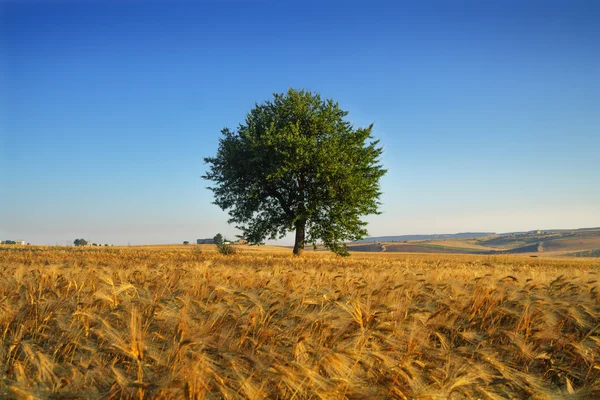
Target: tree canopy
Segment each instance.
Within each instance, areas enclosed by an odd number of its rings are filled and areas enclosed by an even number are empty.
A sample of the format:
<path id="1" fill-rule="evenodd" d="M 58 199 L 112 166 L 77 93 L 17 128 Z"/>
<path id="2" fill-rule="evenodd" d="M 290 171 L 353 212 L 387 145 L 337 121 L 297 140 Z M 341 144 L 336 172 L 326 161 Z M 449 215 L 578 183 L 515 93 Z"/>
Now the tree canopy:
<path id="1" fill-rule="evenodd" d="M 343 241 L 360 239 L 367 234 L 362 216 L 370 214 L 378 214 L 380 192 L 379 181 L 386 171 L 379 163 L 382 149 L 371 135 L 373 125 L 363 128 L 356 128 L 344 118 L 349 114 L 340 108 L 337 102 L 308 91 L 290 89 L 287 93 L 274 94 L 274 98 L 254 107 L 235 131 L 223 128 L 216 157 L 204 158 L 210 167 L 203 178 L 213 181 L 214 204 L 229 212 L 230 223 L 235 223 L 249 243 L 262 243 L 266 239 L 282 238 L 289 232 L 296 231 L 294 254 L 300 254 L 306 242 L 314 244 L 321 242 L 329 249 L 339 254 L 347 254 Z"/>
<path id="2" fill-rule="evenodd" d="M 84 239 L 83 238 L 79 239 L 75 239 L 74 241 L 74 245 L 77 246 L 85 246 L 89 243 Z"/>
<path id="3" fill-rule="evenodd" d="M 221 233 L 217 233 L 214 237 L 213 239 L 214 243 L 218 245 L 223 244 L 224 240 L 224 238 L 222 234 Z"/>

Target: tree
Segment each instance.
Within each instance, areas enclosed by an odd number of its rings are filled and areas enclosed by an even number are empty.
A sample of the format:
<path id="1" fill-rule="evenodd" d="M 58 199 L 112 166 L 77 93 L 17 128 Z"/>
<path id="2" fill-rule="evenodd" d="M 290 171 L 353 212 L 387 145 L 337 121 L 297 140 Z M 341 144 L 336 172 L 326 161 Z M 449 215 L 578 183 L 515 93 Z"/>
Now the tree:
<path id="1" fill-rule="evenodd" d="M 215 244 L 219 245 L 223 244 L 224 240 L 223 235 L 220 233 L 218 233 L 218 234 L 214 236 L 213 240 Z"/>
<path id="2" fill-rule="evenodd" d="M 189 241 L 184 241 L 183 243 L 184 245 L 188 245 L 189 243 Z"/>
<path id="3" fill-rule="evenodd" d="M 89 243 L 84 239 L 77 239 L 74 241 L 74 245 L 77 246 L 85 246 Z"/>
<path id="4" fill-rule="evenodd" d="M 301 254 L 306 242 L 315 244 L 320 240 L 328 249 L 346 256 L 344 241 L 361 239 L 367 232 L 360 216 L 379 213 L 379 180 L 386 172 L 378 162 L 383 150 L 371 136 L 372 125 L 366 128 L 355 128 L 345 118 L 349 112 L 340 109 L 338 103 L 330 99 L 323 100 L 318 93 L 290 89 L 286 94 L 274 94 L 274 98 L 254 107 L 236 130 L 223 129 L 216 156 L 204 159 L 210 166 L 203 178 L 213 181 L 214 204 L 229 212 L 229 223 L 236 223 L 249 243 L 262 243 L 266 238 L 275 239 L 295 230 L 294 254 Z"/>
<path id="5" fill-rule="evenodd" d="M 219 253 L 225 255 L 229 255 L 236 254 L 237 250 L 234 245 L 233 245 L 226 241 L 221 242 L 223 243 L 217 244 L 217 249 Z"/>

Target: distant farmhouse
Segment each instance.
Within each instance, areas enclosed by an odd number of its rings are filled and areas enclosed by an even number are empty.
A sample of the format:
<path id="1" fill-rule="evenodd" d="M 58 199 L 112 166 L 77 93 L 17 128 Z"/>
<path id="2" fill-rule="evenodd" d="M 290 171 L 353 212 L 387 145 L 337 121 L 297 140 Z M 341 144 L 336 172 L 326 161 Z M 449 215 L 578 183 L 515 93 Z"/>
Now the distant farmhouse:
<path id="1" fill-rule="evenodd" d="M 88 242 L 85 244 L 78 244 L 80 245 L 75 244 L 76 247 L 80 246 L 85 247 L 105 247 L 114 246 L 113 244 L 107 243 L 102 243 Z"/>
<path id="2" fill-rule="evenodd" d="M 206 239 L 197 239 L 197 244 L 213 244 L 215 243 L 213 238 L 210 238 Z"/>
<path id="3" fill-rule="evenodd" d="M 24 245 L 26 244 L 24 240 L 3 240 L 5 241 L 1 241 L 0 244 L 9 244 Z"/>

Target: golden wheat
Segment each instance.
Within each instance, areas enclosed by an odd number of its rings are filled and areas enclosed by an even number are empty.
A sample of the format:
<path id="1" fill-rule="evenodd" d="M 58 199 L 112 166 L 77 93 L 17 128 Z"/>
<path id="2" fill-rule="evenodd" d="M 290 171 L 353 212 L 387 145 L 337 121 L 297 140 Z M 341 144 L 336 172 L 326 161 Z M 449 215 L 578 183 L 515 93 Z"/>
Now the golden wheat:
<path id="1" fill-rule="evenodd" d="M 349 399 L 368 398 L 589 398 L 600 397 L 600 304 L 599 261 L 578 259 L 534 259 L 514 256 L 360 255 L 344 259 L 321 253 L 308 253 L 300 258 L 284 254 L 246 252 L 225 256 L 212 252 L 189 249 L 80 249 L 29 247 L 0 248 L 0 397 L 31 399 L 36 398 L 191 398 L 295 398 Z"/>

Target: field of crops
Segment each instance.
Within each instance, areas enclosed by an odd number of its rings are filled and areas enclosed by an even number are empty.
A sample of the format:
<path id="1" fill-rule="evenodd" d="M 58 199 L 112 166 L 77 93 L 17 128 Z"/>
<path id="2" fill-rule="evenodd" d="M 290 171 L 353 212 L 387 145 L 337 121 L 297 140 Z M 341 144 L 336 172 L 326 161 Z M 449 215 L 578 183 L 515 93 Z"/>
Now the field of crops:
<path id="1" fill-rule="evenodd" d="M 418 398 L 484 399 L 527 398 L 600 398 L 600 261 L 592 259 L 546 259 L 512 256 L 361 254 L 340 258 L 320 252 L 294 257 L 286 253 L 250 252 L 226 256 L 193 248 L 149 250 L 120 248 L 94 249 L 17 247 L 0 247 L 0 398 L 136 398 L 342 399 L 385 398 L 409 399 Z"/>

